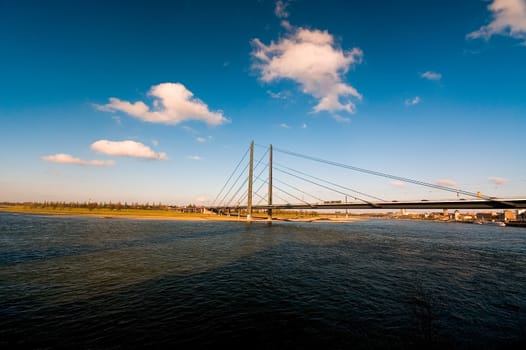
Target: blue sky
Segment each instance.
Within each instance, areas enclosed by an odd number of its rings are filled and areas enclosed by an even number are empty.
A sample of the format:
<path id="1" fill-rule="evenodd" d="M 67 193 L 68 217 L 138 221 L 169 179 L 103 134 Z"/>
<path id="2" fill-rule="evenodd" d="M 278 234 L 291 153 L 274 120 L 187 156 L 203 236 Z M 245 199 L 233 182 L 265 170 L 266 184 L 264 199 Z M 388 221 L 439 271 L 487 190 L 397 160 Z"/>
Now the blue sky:
<path id="1" fill-rule="evenodd" d="M 273 144 L 277 147 L 364 168 L 501 197 L 524 197 L 526 193 L 526 164 L 523 144 L 526 118 L 526 0 L 405 1 L 269 1 L 82 1 L 4 1 L 0 2 L 0 32 L 2 47 L 0 66 L 0 201 L 124 201 L 207 204 L 212 201 L 253 139 L 259 145 Z M 382 178 L 369 177 L 276 154 L 275 161 L 386 199 L 447 198 L 455 194 L 439 193 Z M 322 199 L 340 199 L 339 195 L 296 182 Z M 265 150 L 256 146 L 256 159 Z"/>

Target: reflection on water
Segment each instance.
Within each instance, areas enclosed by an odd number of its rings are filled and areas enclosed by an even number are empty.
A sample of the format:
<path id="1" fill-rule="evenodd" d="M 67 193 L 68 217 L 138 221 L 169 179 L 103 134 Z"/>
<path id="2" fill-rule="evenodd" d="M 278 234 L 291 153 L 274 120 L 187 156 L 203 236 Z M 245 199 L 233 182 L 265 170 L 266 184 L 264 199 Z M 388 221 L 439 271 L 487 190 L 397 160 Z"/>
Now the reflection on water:
<path id="1" fill-rule="evenodd" d="M 236 344 L 254 347 L 291 347 L 320 345 L 326 347 L 407 347 L 424 345 L 468 347 L 518 347 L 526 344 L 526 235 L 525 229 L 471 225 L 390 221 L 372 221 L 353 223 L 264 223 L 142 221 L 114 219 L 44 217 L 0 214 L 0 344 L 45 347 L 76 345 L 90 347 Z"/>

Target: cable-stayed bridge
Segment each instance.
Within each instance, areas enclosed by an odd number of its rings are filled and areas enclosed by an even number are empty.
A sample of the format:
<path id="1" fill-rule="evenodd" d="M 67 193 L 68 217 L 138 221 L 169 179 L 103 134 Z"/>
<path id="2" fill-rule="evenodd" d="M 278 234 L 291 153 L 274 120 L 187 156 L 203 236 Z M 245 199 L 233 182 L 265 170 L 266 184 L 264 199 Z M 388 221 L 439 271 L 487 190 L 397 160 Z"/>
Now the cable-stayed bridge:
<path id="1" fill-rule="evenodd" d="M 269 146 L 256 145 L 252 141 L 250 146 L 239 161 L 208 209 L 218 213 L 236 211 L 245 211 L 249 222 L 252 218 L 253 211 L 266 211 L 269 219 L 272 220 L 272 211 L 280 209 L 315 210 L 382 209 L 386 210 L 401 209 L 440 209 L 445 211 L 449 209 L 517 209 L 526 208 L 526 195 L 521 198 L 501 198 L 458 188 L 361 168 L 316 157 Z M 387 179 L 399 186 L 407 184 L 435 193 L 450 194 L 447 199 L 430 199 L 408 200 L 387 199 L 382 196 L 349 186 L 347 182 L 355 182 L 350 174 Z M 309 163 L 310 171 L 293 167 L 274 160 L 274 153 L 300 160 L 305 164 Z M 313 175 L 313 166 L 319 170 L 322 165 L 331 169 L 322 177 Z M 335 174 L 334 168 L 347 173 L 341 181 L 331 180 L 331 175 Z M 254 159 L 254 146 L 264 150 L 258 160 Z M 340 197 L 344 200 L 333 200 Z"/>

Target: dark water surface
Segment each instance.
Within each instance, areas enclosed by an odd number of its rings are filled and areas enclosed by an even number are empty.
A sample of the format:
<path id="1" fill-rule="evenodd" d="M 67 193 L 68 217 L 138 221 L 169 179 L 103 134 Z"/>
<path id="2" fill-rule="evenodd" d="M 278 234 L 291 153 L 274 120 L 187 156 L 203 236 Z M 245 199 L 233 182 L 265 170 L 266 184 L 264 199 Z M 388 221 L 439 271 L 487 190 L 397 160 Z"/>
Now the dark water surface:
<path id="1" fill-rule="evenodd" d="M 72 218 L 0 214 L 0 347 L 5 348 L 90 348 L 189 347 L 236 345 L 253 348 L 415 348 L 423 346 L 441 348 L 526 348 L 526 229 L 520 228 L 405 221 L 368 221 L 353 223 L 275 223 L 271 225 L 256 223 L 216 222 L 148 221 L 120 219 Z"/>

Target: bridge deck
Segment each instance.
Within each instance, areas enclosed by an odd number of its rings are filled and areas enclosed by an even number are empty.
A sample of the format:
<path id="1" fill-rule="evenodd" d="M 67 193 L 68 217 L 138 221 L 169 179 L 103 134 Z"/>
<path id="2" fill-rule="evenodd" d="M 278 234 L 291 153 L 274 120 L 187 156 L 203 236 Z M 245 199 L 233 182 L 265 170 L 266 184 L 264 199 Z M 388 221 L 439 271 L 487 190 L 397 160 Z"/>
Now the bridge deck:
<path id="1" fill-rule="evenodd" d="M 366 203 L 362 202 L 358 203 L 339 203 L 287 204 L 261 205 L 252 206 L 252 209 L 260 210 L 271 209 L 314 209 L 318 210 L 325 209 L 386 209 L 390 210 L 395 209 L 515 209 L 526 208 L 526 199 L 496 199 L 492 200 L 460 200 L 438 201 L 402 201 L 382 202 Z M 226 207 L 214 207 L 208 208 L 214 210 L 228 210 L 247 209 L 247 206 L 228 206 Z"/>

